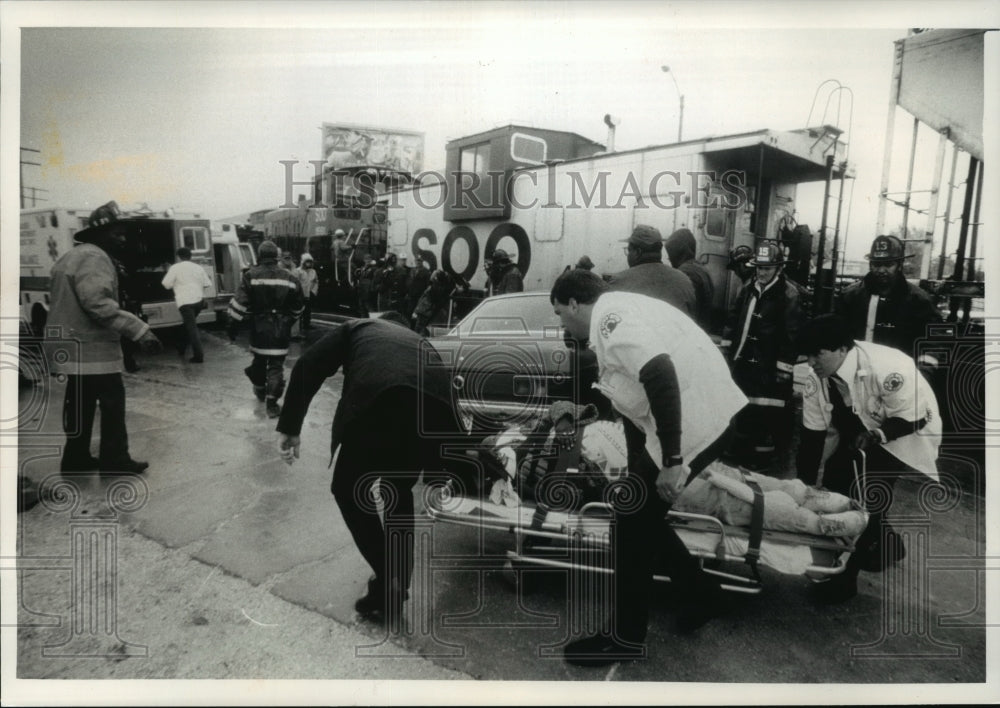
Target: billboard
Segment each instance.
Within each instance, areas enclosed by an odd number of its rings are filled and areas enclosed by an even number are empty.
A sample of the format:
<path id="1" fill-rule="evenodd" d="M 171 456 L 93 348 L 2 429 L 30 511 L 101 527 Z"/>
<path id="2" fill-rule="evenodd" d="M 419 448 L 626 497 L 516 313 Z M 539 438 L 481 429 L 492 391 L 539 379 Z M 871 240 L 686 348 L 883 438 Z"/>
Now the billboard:
<path id="1" fill-rule="evenodd" d="M 424 133 L 344 124 L 323 123 L 322 128 L 322 155 L 327 167 L 331 169 L 342 169 L 356 167 L 378 167 L 416 174 L 422 170 L 424 153 Z"/>
<path id="2" fill-rule="evenodd" d="M 895 75 L 894 80 L 898 81 L 898 104 L 938 132 L 948 127 L 950 140 L 979 160 L 983 160 L 984 58 L 984 30 L 938 29 L 912 35 L 897 42 Z"/>

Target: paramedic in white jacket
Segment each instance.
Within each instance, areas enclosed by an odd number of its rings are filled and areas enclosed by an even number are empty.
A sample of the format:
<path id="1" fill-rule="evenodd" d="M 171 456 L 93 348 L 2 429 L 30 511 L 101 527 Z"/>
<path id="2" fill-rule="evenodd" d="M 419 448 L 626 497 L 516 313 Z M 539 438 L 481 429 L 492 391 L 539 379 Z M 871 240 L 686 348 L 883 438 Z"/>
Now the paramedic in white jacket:
<path id="1" fill-rule="evenodd" d="M 596 352 L 600 371 L 598 386 L 623 416 L 628 456 L 628 476 L 622 502 L 616 505 L 611 547 L 615 558 L 615 584 L 611 623 L 613 636 L 597 635 L 570 642 L 563 651 L 567 662 L 582 665 L 603 665 L 619 660 L 645 657 L 649 594 L 660 555 L 684 603 L 679 609 L 678 629 L 691 632 L 725 609 L 725 601 L 716 581 L 703 572 L 663 517 L 690 477 L 718 458 L 729 444 L 731 419 L 748 401 L 733 381 L 724 358 L 707 334 L 686 313 L 660 300 L 634 293 L 608 292 L 603 279 L 586 270 L 572 270 L 561 274 L 551 290 L 551 302 L 567 333 Z"/>
<path id="2" fill-rule="evenodd" d="M 839 602 L 855 596 L 858 570 L 880 571 L 906 555 L 903 542 L 884 518 L 892 500 L 892 489 L 898 476 L 914 470 L 938 481 L 936 462 L 941 436 L 941 421 L 934 392 L 910 355 L 888 346 L 854 340 L 848 322 L 838 315 L 823 315 L 807 323 L 799 333 L 798 351 L 808 357 L 810 369 L 803 384 L 803 425 L 797 461 L 798 476 L 807 483 L 814 486 L 825 451 L 830 453 L 824 463 L 823 485 L 834 491 L 859 497 L 858 490 L 850 489 L 855 481 L 853 463 L 861 449 L 866 452 L 868 497 L 878 501 L 869 508 L 871 514 L 867 530 L 859 540 L 843 574 L 819 586 L 822 601 Z M 876 485 L 881 493 L 873 493 Z"/>

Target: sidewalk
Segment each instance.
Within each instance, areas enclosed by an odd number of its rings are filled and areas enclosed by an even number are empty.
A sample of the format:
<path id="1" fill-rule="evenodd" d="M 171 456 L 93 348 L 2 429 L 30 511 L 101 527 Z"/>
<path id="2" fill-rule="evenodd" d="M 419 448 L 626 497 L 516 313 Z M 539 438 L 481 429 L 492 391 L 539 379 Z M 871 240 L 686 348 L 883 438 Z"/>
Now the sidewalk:
<path id="1" fill-rule="evenodd" d="M 391 657 L 366 658 L 357 649 L 385 642 L 378 627 L 356 622 L 352 607 L 369 573 L 343 525 L 329 489 L 329 428 L 338 395 L 340 376 L 317 394 L 302 434 L 303 457 L 289 468 L 277 456 L 275 421 L 267 418 L 242 371 L 251 358 L 244 347 L 208 333 L 205 338 L 206 362 L 199 365 L 178 357 L 169 345 L 163 354 L 140 357 L 141 372 L 125 375 L 130 446 L 134 458 L 151 462 L 142 478 L 84 478 L 73 488 L 61 486 L 67 497 L 46 502 L 19 516 L 19 563 L 28 569 L 22 573 L 17 675 L 22 678 L 188 678 L 441 679 L 468 678 L 398 646 Z M 21 472 L 39 483 L 58 471 L 63 385 L 52 378 L 20 394 L 24 417 L 19 445 Z M 110 598 L 112 610 L 86 606 L 81 629 L 71 569 L 80 561 L 79 538 L 110 540 L 112 549 L 86 556 L 96 564 L 107 560 L 111 572 L 96 572 L 96 584 L 82 590 L 99 602 Z M 98 631 L 87 622 L 105 623 Z"/>

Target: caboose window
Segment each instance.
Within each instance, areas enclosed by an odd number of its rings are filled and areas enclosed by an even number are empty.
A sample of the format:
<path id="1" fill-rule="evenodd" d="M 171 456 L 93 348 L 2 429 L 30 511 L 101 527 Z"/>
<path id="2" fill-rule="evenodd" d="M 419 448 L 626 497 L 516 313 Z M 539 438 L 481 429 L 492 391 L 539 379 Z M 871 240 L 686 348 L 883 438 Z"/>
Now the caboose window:
<path id="1" fill-rule="evenodd" d="M 473 173 L 479 175 L 482 180 L 486 178 L 490 163 L 490 144 L 487 142 L 461 149 L 460 154 L 460 170 L 464 173 Z"/>
<path id="2" fill-rule="evenodd" d="M 706 210 L 705 232 L 709 237 L 721 238 L 725 236 L 725 228 L 726 210 L 719 208 Z"/>
<path id="3" fill-rule="evenodd" d="M 511 138 L 510 153 L 513 160 L 524 163 L 539 165 L 545 162 L 547 154 L 547 142 L 543 139 L 521 133 L 514 133 Z"/>

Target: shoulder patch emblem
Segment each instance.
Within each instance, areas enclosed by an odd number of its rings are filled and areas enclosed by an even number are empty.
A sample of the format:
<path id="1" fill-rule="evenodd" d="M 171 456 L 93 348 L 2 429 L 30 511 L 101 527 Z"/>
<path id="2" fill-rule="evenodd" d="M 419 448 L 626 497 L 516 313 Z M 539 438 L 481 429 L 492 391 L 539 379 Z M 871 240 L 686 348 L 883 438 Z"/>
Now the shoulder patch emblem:
<path id="1" fill-rule="evenodd" d="M 806 397 L 811 397 L 817 395 L 818 387 L 815 379 L 809 376 L 805 381 L 803 395 Z"/>
<path id="2" fill-rule="evenodd" d="M 883 384 L 884 390 L 891 393 L 900 389 L 904 381 L 903 376 L 899 373 L 891 373 L 884 379 Z"/>
<path id="3" fill-rule="evenodd" d="M 600 333 L 604 338 L 608 338 L 611 333 L 621 321 L 621 316 L 616 313 L 612 312 L 605 315 L 600 324 Z"/>

